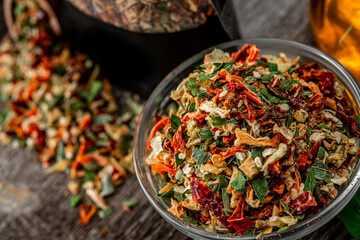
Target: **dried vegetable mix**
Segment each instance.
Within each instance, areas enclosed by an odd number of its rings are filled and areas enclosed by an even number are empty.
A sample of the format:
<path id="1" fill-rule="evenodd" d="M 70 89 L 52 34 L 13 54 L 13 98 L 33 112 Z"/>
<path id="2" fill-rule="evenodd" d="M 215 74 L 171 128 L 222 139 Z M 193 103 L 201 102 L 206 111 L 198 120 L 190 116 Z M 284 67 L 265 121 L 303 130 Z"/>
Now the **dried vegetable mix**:
<path id="1" fill-rule="evenodd" d="M 51 29 L 47 24 L 46 15 L 37 5 L 35 1 L 16 1 L 14 8 L 15 23 L 19 30 L 19 39 L 13 42 L 5 37 L 0 45 L 0 70 L 1 100 L 7 103 L 2 107 L 1 114 L 0 139 L 2 143 L 18 147 L 34 148 L 40 152 L 40 160 L 49 173 L 58 171 L 68 173 L 72 179 L 67 187 L 72 194 L 70 201 L 72 207 L 79 207 L 80 225 L 86 225 L 97 211 L 100 218 L 106 218 L 112 211 L 105 198 L 113 193 L 118 185 L 126 178 L 127 174 L 133 172 L 131 144 L 132 134 L 141 106 L 129 93 L 123 92 L 123 103 L 121 107 L 117 104 L 112 93 L 112 88 L 108 80 L 101 76 L 99 67 L 95 65 L 86 55 L 72 53 L 67 45 L 53 36 Z"/>
<path id="2" fill-rule="evenodd" d="M 183 220 L 193 224 L 198 224 L 208 231 L 229 234 L 250 235 L 282 231 L 316 213 L 328 205 L 346 185 L 350 177 L 359 153 L 358 140 L 360 136 L 359 125 L 352 108 L 344 97 L 344 89 L 333 73 L 321 68 L 317 63 L 300 63 L 299 58 L 291 59 L 281 52 L 279 57 L 268 55 L 259 56 L 260 51 L 254 44 L 245 44 L 241 50 L 230 54 L 218 49 L 204 56 L 204 61 L 194 72 L 189 74 L 171 94 L 171 98 L 178 104 L 178 109 L 157 118 L 157 122 L 150 134 L 148 147 L 151 151 L 147 161 L 162 182 L 158 196 L 171 204 L 169 211 Z"/>
<path id="3" fill-rule="evenodd" d="M 211 4 L 210 0 L 152 0 L 118 0 L 114 1 L 102 0 L 67 0 L 70 2 L 80 10 L 89 15 L 97 18 L 103 21 L 124 29 L 135 32 L 152 33 L 169 33 L 182 31 L 192 29 L 198 27 L 206 22 L 208 17 L 214 15 L 215 12 Z"/>

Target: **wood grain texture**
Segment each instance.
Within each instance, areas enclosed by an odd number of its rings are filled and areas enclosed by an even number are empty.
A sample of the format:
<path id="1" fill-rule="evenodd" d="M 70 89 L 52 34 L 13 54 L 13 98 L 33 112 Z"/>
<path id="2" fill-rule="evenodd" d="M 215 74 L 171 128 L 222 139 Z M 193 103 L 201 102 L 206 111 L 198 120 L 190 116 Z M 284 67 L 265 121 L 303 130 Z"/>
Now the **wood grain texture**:
<path id="1" fill-rule="evenodd" d="M 96 215 L 87 227 L 79 227 L 77 211 L 69 206 L 69 194 L 65 188 L 69 180 L 63 173 L 48 174 L 41 167 L 36 153 L 25 149 L 14 149 L 10 147 L 0 146 L 0 239 L 80 239 L 161 239 L 190 239 L 173 228 L 158 215 L 148 202 L 136 180 L 136 176 L 131 176 L 126 182 L 119 187 L 117 192 L 107 200 L 116 212 L 106 219 L 101 221 Z M 307 44 L 314 45 L 308 19 L 308 1 L 284 0 L 233 0 L 239 22 L 243 38 L 260 37 L 273 37 L 293 40 Z M 322 228 L 304 238 L 313 240 L 326 239 L 351 239 L 351 237 L 339 220 L 335 218 Z M 139 199 L 139 206 L 128 214 L 121 207 L 122 202 L 133 197 Z M 108 228 L 107 233 L 103 231 Z"/>

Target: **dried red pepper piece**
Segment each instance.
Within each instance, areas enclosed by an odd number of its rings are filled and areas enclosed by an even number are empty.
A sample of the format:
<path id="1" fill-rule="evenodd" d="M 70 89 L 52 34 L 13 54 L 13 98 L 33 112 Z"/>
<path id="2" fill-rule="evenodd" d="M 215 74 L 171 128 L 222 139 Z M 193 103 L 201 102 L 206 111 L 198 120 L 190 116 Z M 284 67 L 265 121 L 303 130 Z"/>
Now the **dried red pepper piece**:
<path id="1" fill-rule="evenodd" d="M 257 210 L 256 212 L 252 214 L 252 217 L 256 219 L 265 219 L 271 217 L 274 204 L 273 206 L 273 204 L 269 204 L 267 205 L 261 209 Z"/>
<path id="2" fill-rule="evenodd" d="M 280 195 L 284 193 L 285 188 L 285 184 L 284 184 L 282 179 L 281 178 L 276 176 L 276 177 L 273 178 L 269 186 L 270 190 L 272 190 L 274 192 L 278 193 Z"/>
<path id="3" fill-rule="evenodd" d="M 227 221 L 228 218 L 225 213 L 223 209 L 223 206 L 221 197 L 214 193 L 209 187 L 204 184 L 200 183 L 197 178 L 193 178 L 190 183 L 191 191 L 193 200 L 198 203 L 205 208 L 210 211 L 212 211 L 217 218 L 230 232 L 234 232 L 234 230 L 232 226 Z"/>
<path id="4" fill-rule="evenodd" d="M 316 207 L 317 205 L 317 203 L 315 199 L 312 195 L 310 191 L 307 191 L 303 193 L 291 203 L 291 206 L 294 214 L 302 214 L 307 210 L 312 207 Z"/>
<path id="5" fill-rule="evenodd" d="M 305 151 L 301 153 L 300 154 L 297 161 L 296 167 L 300 170 L 305 170 L 306 166 L 311 164 L 311 161 L 309 161 L 310 153 L 310 151 Z"/>
<path id="6" fill-rule="evenodd" d="M 173 154 L 175 153 L 173 147 L 172 149 L 170 140 L 166 139 L 165 139 L 164 143 L 164 147 L 170 151 L 172 155 Z"/>
<path id="7" fill-rule="evenodd" d="M 297 107 L 300 102 L 301 93 L 303 89 L 303 87 L 298 85 L 293 87 L 289 90 L 289 94 L 292 95 L 293 95 L 290 99 L 290 103 L 292 107 Z"/>
<path id="8" fill-rule="evenodd" d="M 182 132 L 185 131 L 186 127 L 186 124 L 182 124 L 178 129 L 178 130 L 173 137 L 173 141 L 171 145 L 171 146 L 174 150 L 174 152 L 176 152 L 181 151 L 179 152 L 184 153 L 186 149 L 185 148 L 186 142 L 182 137 Z"/>
<path id="9" fill-rule="evenodd" d="M 336 112 L 341 116 L 341 120 L 344 120 L 347 124 L 349 126 L 350 130 L 356 137 L 360 138 L 360 131 L 358 123 L 353 116 L 348 116 L 342 111 L 337 110 Z"/>
<path id="10" fill-rule="evenodd" d="M 317 116 L 318 113 L 324 108 L 325 98 L 323 96 L 319 95 L 314 95 L 309 101 L 307 105 L 308 108 L 311 108 L 311 114 L 313 117 Z"/>
<path id="11" fill-rule="evenodd" d="M 232 61 L 236 62 L 240 62 L 242 64 L 248 61 L 250 62 L 255 61 L 260 51 L 254 44 L 245 44 L 242 48 L 242 49 L 235 53 L 232 53 L 231 56 Z"/>
<path id="12" fill-rule="evenodd" d="M 231 156 L 232 156 L 238 152 L 245 150 L 241 147 L 233 147 L 229 149 L 225 152 L 221 152 L 219 153 L 223 159 L 225 159 Z"/>
<path id="13" fill-rule="evenodd" d="M 245 202 L 243 198 L 241 196 L 238 202 L 238 203 L 238 204 L 232 215 L 230 216 L 228 220 L 227 220 L 230 224 L 236 231 L 242 235 L 252 227 L 255 223 L 255 222 L 249 219 L 244 217 L 244 208 Z"/>
<path id="14" fill-rule="evenodd" d="M 188 123 L 186 122 L 190 120 L 194 120 L 199 124 L 201 124 L 205 119 L 205 115 L 201 113 L 196 112 L 196 113 L 194 112 L 190 112 L 192 113 L 187 113 L 186 115 L 181 118 L 181 122 L 184 123 Z"/>
<path id="15" fill-rule="evenodd" d="M 244 84 L 238 81 L 231 81 L 231 82 L 226 84 L 226 86 L 229 92 L 233 92 L 233 93 L 245 96 L 250 100 L 254 102 L 257 105 L 262 107 L 263 105 L 263 104 L 260 98 Z"/>
<path id="16" fill-rule="evenodd" d="M 322 70 L 320 70 L 315 76 L 315 77 L 318 81 L 318 85 L 320 86 L 321 91 L 324 95 L 328 95 L 330 96 L 334 94 L 334 83 L 335 75 L 331 72 L 326 72 Z"/>
<path id="17" fill-rule="evenodd" d="M 223 138 L 223 142 L 226 143 L 231 143 L 235 138 L 235 134 L 230 134 L 230 136 L 226 137 L 228 136 L 224 136 Z"/>
<path id="18" fill-rule="evenodd" d="M 281 172 L 281 167 L 279 161 L 277 161 L 269 165 L 268 169 L 272 172 L 274 173 L 272 174 L 279 175 Z"/>
<path id="19" fill-rule="evenodd" d="M 315 160 L 317 155 L 322 142 L 320 141 L 319 141 L 315 143 L 312 147 L 310 152 L 311 154 L 312 160 Z"/>

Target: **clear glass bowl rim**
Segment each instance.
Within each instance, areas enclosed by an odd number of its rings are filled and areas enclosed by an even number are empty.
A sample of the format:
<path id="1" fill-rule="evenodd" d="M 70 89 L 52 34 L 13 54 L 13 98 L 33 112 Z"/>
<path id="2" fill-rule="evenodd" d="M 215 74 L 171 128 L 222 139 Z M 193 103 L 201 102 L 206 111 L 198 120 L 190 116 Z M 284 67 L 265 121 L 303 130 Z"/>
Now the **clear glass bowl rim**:
<path id="1" fill-rule="evenodd" d="M 159 214 L 176 229 L 189 236 L 196 239 L 222 239 L 231 240 L 235 239 L 250 240 L 255 240 L 257 236 L 230 236 L 208 232 L 184 223 L 175 217 L 158 203 L 158 198 L 150 193 L 148 189 L 151 187 L 144 176 L 144 168 L 140 161 L 144 161 L 141 148 L 144 143 L 145 131 L 143 121 L 149 121 L 152 116 L 149 116 L 148 107 L 154 104 L 156 97 L 169 85 L 176 75 L 180 74 L 183 70 L 192 65 L 210 51 L 215 48 L 225 49 L 231 47 L 241 46 L 247 43 L 254 43 L 255 45 L 268 44 L 292 48 L 299 50 L 298 54 L 310 58 L 314 61 L 318 62 L 332 71 L 340 78 L 350 91 L 356 102 L 357 106 L 360 106 L 360 89 L 356 80 L 348 70 L 339 62 L 327 54 L 313 47 L 293 41 L 271 38 L 254 38 L 252 39 L 244 39 L 227 42 L 209 48 L 201 52 L 186 60 L 171 72 L 160 82 L 151 95 L 146 103 L 140 116 L 135 135 L 133 154 L 135 172 L 139 183 L 148 200 Z M 324 209 L 310 218 L 302 222 L 290 227 L 286 230 L 280 233 L 276 232 L 264 235 L 264 239 L 292 239 L 302 237 L 316 230 L 324 225 L 339 213 L 353 197 L 360 185 L 360 167 L 358 163 L 349 183 L 336 199 L 333 201 Z"/>

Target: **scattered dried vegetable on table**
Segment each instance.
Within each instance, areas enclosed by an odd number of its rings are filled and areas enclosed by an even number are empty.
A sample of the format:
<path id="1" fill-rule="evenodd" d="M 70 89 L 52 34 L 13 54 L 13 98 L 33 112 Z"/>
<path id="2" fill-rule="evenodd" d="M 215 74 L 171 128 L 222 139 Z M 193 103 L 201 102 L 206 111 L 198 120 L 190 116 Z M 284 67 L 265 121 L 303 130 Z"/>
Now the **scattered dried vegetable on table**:
<path id="1" fill-rule="evenodd" d="M 279 57 L 267 55 L 258 56 L 260 51 L 255 45 L 247 44 L 237 52 L 230 54 L 217 49 L 205 56 L 204 61 L 194 72 L 189 74 L 171 94 L 171 98 L 179 105 L 176 112 L 164 113 L 164 117 L 158 120 L 150 134 L 148 147 L 151 152 L 146 160 L 162 183 L 158 196 L 171 203 L 170 212 L 185 221 L 201 226 L 208 231 L 228 234 L 253 235 L 281 231 L 313 215 L 328 205 L 346 185 L 351 175 L 359 153 L 358 140 L 360 136 L 359 127 L 354 111 L 345 98 L 344 87 L 336 78 L 334 74 L 323 69 L 316 63 L 299 63 L 299 58 L 291 59 L 281 52 Z"/>
<path id="2" fill-rule="evenodd" d="M 152 33 L 169 33 L 187 30 L 195 28 L 205 23 L 208 17 L 214 15 L 215 12 L 209 0 L 170 0 L 118 0 L 114 1 L 98 0 L 68 0 L 80 10 L 89 15 L 120 28 L 135 32 Z"/>
<path id="3" fill-rule="evenodd" d="M 113 193 L 118 185 L 126 178 L 127 174 L 133 172 L 131 144 L 133 130 L 136 124 L 138 114 L 142 107 L 134 96 L 124 92 L 122 98 L 123 102 L 121 106 L 116 103 L 110 83 L 101 75 L 99 66 L 95 65 L 86 55 L 74 54 L 67 45 L 55 37 L 47 23 L 47 15 L 37 6 L 35 1 L 17 1 L 14 7 L 15 24 L 19 29 L 19 39 L 13 42 L 5 37 L 0 45 L 0 70 L 1 100 L 6 101 L 1 112 L 1 119 L 0 138 L 2 143 L 18 147 L 36 148 L 40 153 L 40 158 L 44 167 L 50 172 L 66 172 L 72 179 L 67 186 L 72 195 L 70 203 L 73 208 L 79 206 L 80 225 L 86 225 L 97 211 L 100 218 L 106 218 L 112 211 L 105 198 Z"/>

